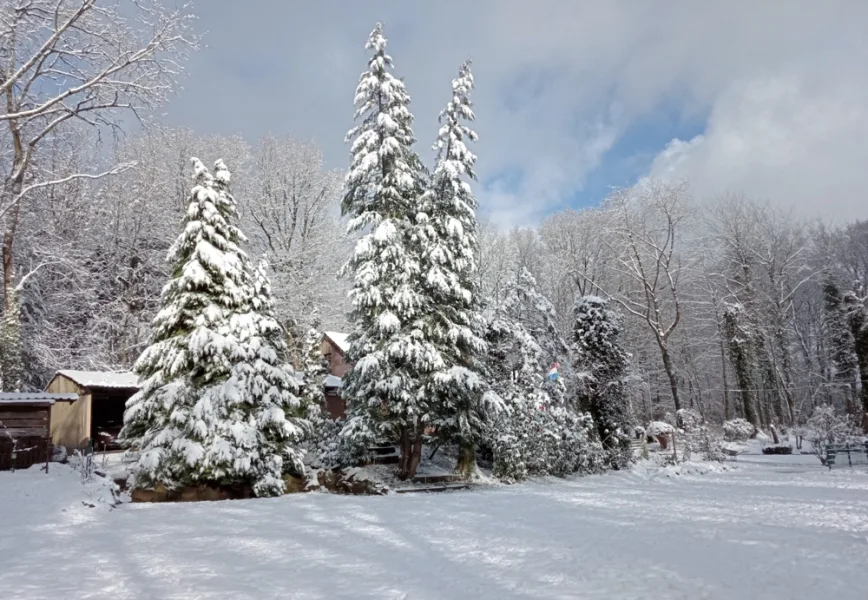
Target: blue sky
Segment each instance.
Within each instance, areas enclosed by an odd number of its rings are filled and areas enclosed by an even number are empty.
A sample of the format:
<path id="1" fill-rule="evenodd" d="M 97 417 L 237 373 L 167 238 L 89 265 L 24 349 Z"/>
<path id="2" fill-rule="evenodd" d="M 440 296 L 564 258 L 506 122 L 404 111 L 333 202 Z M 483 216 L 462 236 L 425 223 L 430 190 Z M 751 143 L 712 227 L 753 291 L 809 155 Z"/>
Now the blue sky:
<path id="1" fill-rule="evenodd" d="M 166 121 L 204 133 L 241 134 L 251 140 L 270 132 L 318 142 L 330 166 L 344 168 L 349 158 L 342 138 L 352 123 L 352 90 L 367 61 L 363 43 L 377 19 L 383 21 L 398 75 L 404 77 L 412 97 L 420 152 L 424 157 L 437 131 L 436 117 L 449 95 L 449 83 L 463 59 L 474 60 L 480 185 L 476 188 L 484 213 L 503 226 L 532 224 L 556 210 L 598 204 L 612 187 L 628 185 L 645 176 L 688 180 L 699 202 L 730 191 L 760 197 L 810 216 L 867 219 L 868 159 L 868 41 L 868 3 L 848 1 L 771 0 L 761 3 L 738 0 L 714 3 L 673 0 L 654 2 L 559 0 L 442 0 L 434 4 L 376 0 L 370 2 L 251 0 L 199 0 L 200 27 L 207 32 L 206 47 L 191 60 L 184 91 L 167 107 Z"/>
<path id="2" fill-rule="evenodd" d="M 596 205 L 611 192 L 613 188 L 630 186 L 643 176 L 647 174 L 655 157 L 673 138 L 690 139 L 704 132 L 707 115 L 686 115 L 676 106 L 669 105 L 656 110 L 651 113 L 632 122 L 619 135 L 612 148 L 603 155 L 599 166 L 589 172 L 583 186 L 572 195 L 566 198 L 565 203 L 571 207 L 578 208 Z"/>

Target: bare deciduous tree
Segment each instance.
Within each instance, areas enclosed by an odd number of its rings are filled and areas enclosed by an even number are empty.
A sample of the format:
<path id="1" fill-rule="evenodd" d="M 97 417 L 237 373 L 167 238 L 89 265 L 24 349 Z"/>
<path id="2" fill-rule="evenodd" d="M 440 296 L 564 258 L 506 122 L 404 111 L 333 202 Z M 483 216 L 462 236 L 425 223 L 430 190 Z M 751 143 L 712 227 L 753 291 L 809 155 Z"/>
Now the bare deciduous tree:
<path id="1" fill-rule="evenodd" d="M 3 126 L 3 137 L 11 150 L 3 156 L 3 185 L 0 191 L 0 216 L 3 220 L 3 271 L 4 311 L 9 312 L 16 275 L 14 252 L 23 201 L 36 190 L 77 180 L 97 178 L 125 170 L 129 165 L 115 165 L 101 171 L 58 169 L 40 157 L 40 149 L 54 139 L 88 127 L 97 141 L 106 133 L 116 134 L 122 127 L 124 112 L 135 116 L 162 103 L 174 89 L 187 53 L 198 45 L 190 29 L 192 16 L 185 7 L 169 10 L 155 0 L 100 2 L 93 0 L 11 0 L 0 5 L 0 98 L 0 122 Z"/>
<path id="2" fill-rule="evenodd" d="M 607 208 L 612 214 L 612 222 L 604 240 L 613 256 L 609 266 L 620 278 L 617 289 L 610 283 L 604 290 L 606 295 L 613 299 L 628 313 L 642 320 L 652 332 L 668 379 L 674 405 L 677 411 L 681 408 L 676 370 L 669 344 L 670 338 L 682 319 L 682 309 L 679 291 L 679 281 L 685 267 L 677 250 L 684 222 L 689 214 L 689 196 L 686 184 L 667 184 L 656 181 L 648 181 L 636 187 L 616 192 L 607 202 Z"/>

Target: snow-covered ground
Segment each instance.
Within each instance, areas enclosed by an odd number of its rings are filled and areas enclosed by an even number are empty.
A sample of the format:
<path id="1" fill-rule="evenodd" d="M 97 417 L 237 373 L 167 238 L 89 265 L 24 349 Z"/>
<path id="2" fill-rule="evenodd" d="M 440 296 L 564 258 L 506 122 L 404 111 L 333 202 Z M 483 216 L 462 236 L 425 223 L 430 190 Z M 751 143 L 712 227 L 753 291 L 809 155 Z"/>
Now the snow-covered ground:
<path id="1" fill-rule="evenodd" d="M 49 475 L 34 470 L 0 475 L 0 596 L 5 599 L 165 599 L 370 598 L 383 599 L 644 598 L 667 599 L 866 599 L 868 591 L 868 472 L 846 469 L 828 472 L 811 456 L 773 457 L 743 456 L 737 470 L 697 474 L 697 469 L 667 470 L 637 468 L 635 472 L 439 494 L 350 497 L 314 493 L 264 500 L 168 505 L 127 504 L 113 509 L 97 500 L 105 491 L 94 485 L 82 486 L 77 473 L 54 464 Z"/>

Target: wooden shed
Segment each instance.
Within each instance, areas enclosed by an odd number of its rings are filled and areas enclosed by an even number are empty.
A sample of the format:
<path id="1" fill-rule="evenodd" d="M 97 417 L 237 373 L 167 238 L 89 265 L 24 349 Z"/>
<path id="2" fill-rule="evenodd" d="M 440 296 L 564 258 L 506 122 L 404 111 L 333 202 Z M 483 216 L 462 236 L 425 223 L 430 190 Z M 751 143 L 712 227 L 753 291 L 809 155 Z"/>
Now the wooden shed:
<path id="1" fill-rule="evenodd" d="M 321 349 L 323 356 L 328 360 L 329 370 L 330 374 L 339 377 L 343 377 L 352 366 L 346 361 L 346 354 L 349 348 L 348 335 L 336 332 L 324 332 Z"/>
<path id="2" fill-rule="evenodd" d="M 351 364 L 346 361 L 346 353 L 349 348 L 348 336 L 342 333 L 334 332 L 324 332 L 321 350 L 328 363 L 329 373 L 324 383 L 325 387 L 325 407 L 326 411 L 332 419 L 343 418 L 346 412 L 346 401 L 341 397 L 342 377 L 351 369 Z"/>
<path id="3" fill-rule="evenodd" d="M 51 438 L 54 446 L 65 446 L 68 450 L 85 448 L 89 440 L 94 440 L 94 447 L 100 449 L 113 449 L 118 447 L 115 440 L 123 425 L 123 415 L 127 400 L 138 391 L 138 378 L 133 372 L 113 372 L 62 370 L 56 373 L 46 388 L 46 392 L 75 394 L 76 400 L 55 403 L 51 410 Z"/>
<path id="4" fill-rule="evenodd" d="M 77 398 L 77 394 L 54 394 L 41 392 L 31 393 L 19 393 L 0 393 L 0 470 L 17 469 L 26 469 L 34 464 L 47 463 L 51 454 L 51 408 L 58 401 L 71 401 Z"/>

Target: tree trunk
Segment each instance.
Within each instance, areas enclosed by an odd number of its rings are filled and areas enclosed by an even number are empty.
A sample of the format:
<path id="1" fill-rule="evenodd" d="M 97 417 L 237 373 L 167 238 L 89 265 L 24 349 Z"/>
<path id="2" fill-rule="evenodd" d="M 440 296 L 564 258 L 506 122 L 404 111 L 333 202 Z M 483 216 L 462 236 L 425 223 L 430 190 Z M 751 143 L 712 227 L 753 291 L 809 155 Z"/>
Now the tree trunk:
<path id="1" fill-rule="evenodd" d="M 20 212 L 20 201 L 10 207 L 5 216 L 6 227 L 4 231 L 2 243 L 3 286 L 4 302 L 4 313 L 11 310 L 12 295 L 11 291 L 14 287 L 15 270 L 14 265 L 14 244 Z M 21 189 L 21 181 L 12 183 L 6 198 L 12 199 L 16 198 Z"/>
<path id="2" fill-rule="evenodd" d="M 720 347 L 721 367 L 723 390 L 724 414 L 724 420 L 730 420 L 731 417 L 730 412 L 730 404 L 728 384 L 726 364 L 725 342 L 721 334 L 720 341 Z"/>
<path id="3" fill-rule="evenodd" d="M 460 442 L 458 450 L 458 458 L 455 470 L 456 473 L 467 479 L 471 478 L 477 469 L 475 444 L 471 442 Z"/>
<path id="4" fill-rule="evenodd" d="M 406 478 L 411 479 L 415 476 L 419 465 L 421 461 L 422 451 L 423 424 L 417 418 L 414 424 L 413 442 L 412 449 L 410 456 L 408 473 Z"/>
<path id="5" fill-rule="evenodd" d="M 2 271 L 3 317 L 0 321 L 0 391 L 18 391 L 24 375 L 22 362 L 20 333 L 21 329 L 19 302 L 15 289 L 14 243 L 20 214 L 20 201 L 10 206 L 5 216 L 5 226 L 0 253 L 2 253 Z M 20 178 L 7 185 L 3 195 L 9 200 L 14 200 L 20 193 L 22 185 Z"/>
<path id="6" fill-rule="evenodd" d="M 794 411 L 794 405 L 792 377 L 792 360 L 790 356 L 790 352 L 786 342 L 783 326 L 779 326 L 776 330 L 775 336 L 781 358 L 782 385 L 784 396 L 786 403 L 786 415 L 781 415 L 788 419 L 787 423 L 792 424 L 795 422 Z"/>
<path id="7" fill-rule="evenodd" d="M 407 474 L 409 471 L 409 465 L 410 455 L 412 451 L 411 434 L 410 430 L 406 425 L 401 429 L 400 450 L 400 459 L 398 473 L 398 477 L 403 480 L 407 478 Z"/>
<path id="8" fill-rule="evenodd" d="M 665 370 L 669 380 L 672 395 L 675 409 L 677 411 L 681 409 L 681 406 L 678 393 L 677 377 L 667 348 L 665 342 L 658 342 L 661 352 L 662 359 Z"/>
<path id="9" fill-rule="evenodd" d="M 399 479 L 403 480 L 412 479 L 415 475 L 421 460 L 423 426 L 417 417 L 412 421 L 408 422 L 402 430 L 401 441 L 401 455 L 398 476 Z"/>

